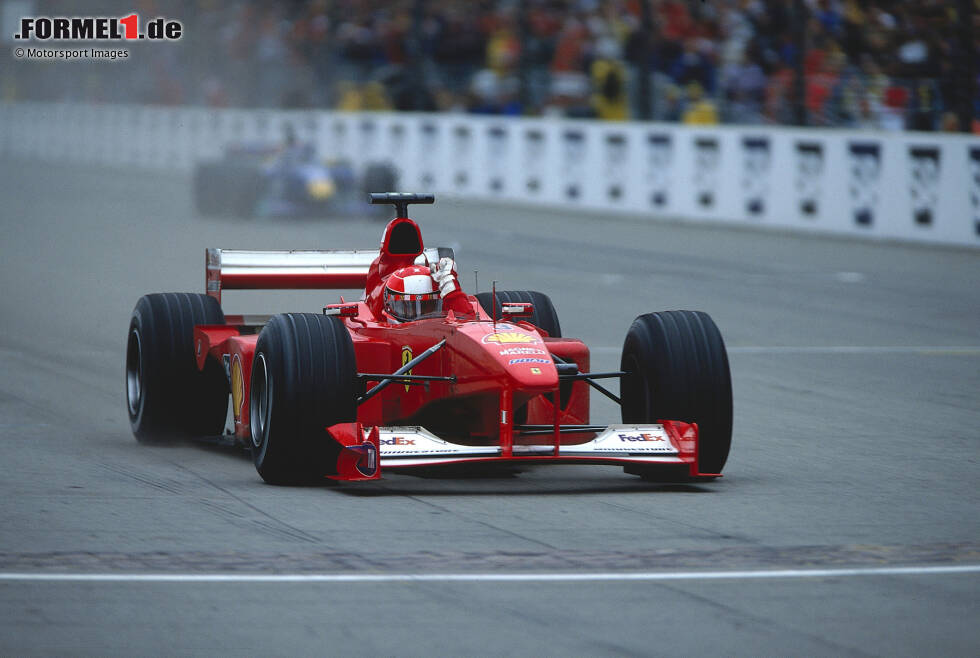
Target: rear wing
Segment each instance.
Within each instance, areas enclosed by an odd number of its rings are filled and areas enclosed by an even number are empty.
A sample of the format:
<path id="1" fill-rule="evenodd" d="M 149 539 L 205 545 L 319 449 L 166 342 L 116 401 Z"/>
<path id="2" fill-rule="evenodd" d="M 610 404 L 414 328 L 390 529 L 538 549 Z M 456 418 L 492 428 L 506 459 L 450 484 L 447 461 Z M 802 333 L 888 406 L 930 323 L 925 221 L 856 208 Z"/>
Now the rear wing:
<path id="1" fill-rule="evenodd" d="M 206 252 L 206 292 L 220 303 L 223 290 L 239 289 L 364 289 L 370 265 L 379 254 L 379 250 L 291 250 L 267 251 L 208 248 Z M 454 258 L 452 248 L 428 248 L 424 252 L 430 263 L 435 263 L 442 257 Z"/>

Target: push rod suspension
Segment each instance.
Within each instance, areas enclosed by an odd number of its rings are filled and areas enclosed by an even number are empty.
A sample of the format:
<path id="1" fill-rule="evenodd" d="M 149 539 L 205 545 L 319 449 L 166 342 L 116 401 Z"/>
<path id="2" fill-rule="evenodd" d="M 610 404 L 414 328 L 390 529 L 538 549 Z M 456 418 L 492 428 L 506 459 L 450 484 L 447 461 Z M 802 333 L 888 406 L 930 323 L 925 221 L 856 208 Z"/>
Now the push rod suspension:
<path id="1" fill-rule="evenodd" d="M 620 371 L 613 372 L 591 373 L 579 373 L 574 366 L 574 363 L 570 363 L 552 354 L 553 361 L 554 359 L 559 372 L 559 380 L 585 380 L 592 387 L 616 403 L 622 405 L 621 398 L 617 396 L 607 389 L 594 381 L 594 379 L 601 378 L 613 378 L 626 376 L 628 373 Z"/>
<path id="2" fill-rule="evenodd" d="M 425 360 L 434 354 L 445 345 L 447 339 L 443 339 L 407 363 L 390 375 L 386 376 L 375 386 L 357 399 L 357 404 L 362 404 L 376 395 L 389 385 L 395 381 L 394 377 L 404 375 L 417 365 Z"/>

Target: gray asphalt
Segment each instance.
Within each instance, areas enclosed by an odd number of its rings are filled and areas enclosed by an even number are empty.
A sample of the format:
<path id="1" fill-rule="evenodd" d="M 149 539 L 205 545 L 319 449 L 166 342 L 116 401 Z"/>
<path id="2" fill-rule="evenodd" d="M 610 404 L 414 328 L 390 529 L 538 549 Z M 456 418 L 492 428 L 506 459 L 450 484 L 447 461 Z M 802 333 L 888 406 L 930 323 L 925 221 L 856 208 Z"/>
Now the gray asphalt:
<path id="1" fill-rule="evenodd" d="M 610 467 L 539 468 L 511 478 L 460 480 L 391 476 L 376 484 L 282 489 L 262 484 L 248 458 L 234 448 L 188 443 L 153 448 L 138 445 L 129 432 L 123 392 L 124 347 L 129 314 L 140 294 L 203 289 L 203 248 L 367 248 L 377 245 L 382 224 L 357 218 L 276 221 L 198 218 L 190 205 L 188 179 L 126 171 L 0 162 L 0 439 L 5 447 L 0 485 L 0 655 L 679 655 L 976 655 L 980 649 L 980 573 L 919 573 L 756 579 L 743 577 L 641 582 L 93 582 L 9 580 L 8 574 L 446 574 L 679 573 L 783 569 L 965 566 L 980 563 L 980 251 L 868 242 L 469 203 L 452 197 L 416 211 L 427 244 L 455 246 L 463 285 L 472 292 L 475 268 L 482 288 L 537 289 L 551 294 L 565 335 L 583 337 L 593 348 L 593 368 L 616 368 L 625 331 L 638 313 L 675 308 L 706 310 L 717 321 L 729 347 L 735 394 L 735 436 L 724 479 L 696 486 L 647 484 Z M 315 311 L 335 293 L 237 293 L 226 295 L 226 312 Z M 617 421 L 614 405 L 595 395 L 594 420 Z"/>

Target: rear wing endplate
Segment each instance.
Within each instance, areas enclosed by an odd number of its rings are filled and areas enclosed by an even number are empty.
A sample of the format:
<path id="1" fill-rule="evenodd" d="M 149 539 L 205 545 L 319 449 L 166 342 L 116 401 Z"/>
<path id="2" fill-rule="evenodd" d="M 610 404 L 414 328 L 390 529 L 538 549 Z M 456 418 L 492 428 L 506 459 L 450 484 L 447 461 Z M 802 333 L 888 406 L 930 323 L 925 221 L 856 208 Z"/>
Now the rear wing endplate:
<path id="1" fill-rule="evenodd" d="M 379 250 L 289 250 L 267 251 L 208 248 L 206 252 L 206 292 L 220 303 L 223 290 L 240 289 L 364 289 L 370 265 L 378 256 Z M 440 257 L 453 257 L 453 250 L 449 248 L 429 248 L 424 252 L 430 263 L 438 262 Z"/>

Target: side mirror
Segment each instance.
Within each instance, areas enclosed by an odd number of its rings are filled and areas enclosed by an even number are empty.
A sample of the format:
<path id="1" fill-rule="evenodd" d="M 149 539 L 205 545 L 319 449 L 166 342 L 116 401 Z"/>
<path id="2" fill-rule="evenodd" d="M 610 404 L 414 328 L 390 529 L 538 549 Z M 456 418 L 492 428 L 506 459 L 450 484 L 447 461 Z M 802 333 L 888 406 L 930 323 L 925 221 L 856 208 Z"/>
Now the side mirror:
<path id="1" fill-rule="evenodd" d="M 340 304 L 331 304 L 323 307 L 323 314 L 329 316 L 352 317 L 356 317 L 358 314 L 358 303 L 342 303 Z"/>
<path id="2" fill-rule="evenodd" d="M 534 307 L 532 303 L 518 303 L 509 302 L 501 304 L 501 315 L 506 318 L 529 317 L 533 315 Z"/>

